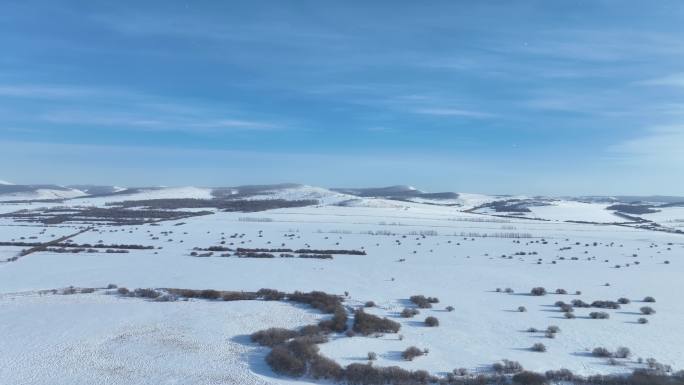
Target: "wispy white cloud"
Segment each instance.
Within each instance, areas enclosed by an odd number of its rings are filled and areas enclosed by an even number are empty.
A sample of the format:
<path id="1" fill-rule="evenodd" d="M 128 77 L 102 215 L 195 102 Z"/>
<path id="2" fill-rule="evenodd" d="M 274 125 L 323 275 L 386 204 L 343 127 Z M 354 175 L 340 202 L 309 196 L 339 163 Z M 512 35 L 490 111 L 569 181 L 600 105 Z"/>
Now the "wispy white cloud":
<path id="1" fill-rule="evenodd" d="M 412 111 L 417 114 L 436 116 L 451 117 L 481 118 L 487 118 L 492 116 L 492 114 L 475 111 L 461 109 L 455 108 L 443 108 L 435 107 L 431 108 L 419 108 Z"/>
<path id="2" fill-rule="evenodd" d="M 650 86 L 656 86 L 679 87 L 684 87 L 684 73 L 676 73 L 661 77 L 649 79 L 637 82 L 637 84 L 641 85 Z"/>
<path id="3" fill-rule="evenodd" d="M 0 84 L 0 97 L 25 98 L 35 98 L 48 99 L 70 97 L 80 97 L 89 96 L 95 94 L 94 90 L 84 87 L 63 86 L 55 85 L 29 84 Z"/>
<path id="4" fill-rule="evenodd" d="M 165 98 L 133 90 L 104 87 L 91 87 L 45 84 L 0 84 L 0 97 L 20 104 L 26 98 L 41 100 L 31 106 L 31 113 L 22 113 L 18 111 L 7 111 L 4 119 L 10 119 L 18 125 L 39 126 L 46 124 L 98 127 L 111 127 L 146 130 L 206 132 L 228 130 L 269 130 L 286 128 L 286 124 L 260 119 L 248 118 L 249 113 L 236 108 L 230 108 L 223 105 L 218 106 L 211 102 L 185 101 Z"/>
<path id="5" fill-rule="evenodd" d="M 611 146 L 607 149 L 609 154 L 617 155 L 621 161 L 634 164 L 642 165 L 652 165 L 663 166 L 677 169 L 681 171 L 684 160 L 684 125 L 665 125 L 650 128 L 642 135 L 625 140 Z"/>

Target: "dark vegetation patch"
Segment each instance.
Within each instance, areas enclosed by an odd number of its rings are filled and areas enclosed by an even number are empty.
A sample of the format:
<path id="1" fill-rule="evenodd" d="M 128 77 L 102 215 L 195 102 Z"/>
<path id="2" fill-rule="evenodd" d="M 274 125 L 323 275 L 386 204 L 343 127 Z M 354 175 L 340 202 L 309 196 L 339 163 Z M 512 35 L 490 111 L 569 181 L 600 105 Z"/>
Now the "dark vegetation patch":
<path id="1" fill-rule="evenodd" d="M 39 222 L 45 224 L 59 224 L 67 222 L 77 222 L 96 223 L 114 225 L 136 225 L 155 222 L 180 219 L 211 214 L 213 213 L 209 211 L 192 212 L 188 211 L 170 211 L 150 209 L 142 209 L 132 210 L 118 207 L 110 208 L 88 207 L 72 207 L 67 209 L 63 208 L 47 208 L 36 210 L 21 210 L 16 212 L 4 214 L 0 214 L 0 217 L 10 218 L 20 222 Z"/>
<path id="2" fill-rule="evenodd" d="M 174 210 L 186 208 L 213 208 L 228 212 L 255 212 L 281 208 L 290 208 L 310 206 L 318 204 L 318 200 L 296 200 L 274 199 L 255 200 L 215 199 L 203 199 L 184 198 L 180 199 L 165 199 L 135 200 L 107 203 L 111 206 L 116 206 L 124 208 L 139 207 L 161 210 Z"/>
<path id="3" fill-rule="evenodd" d="M 418 307 L 423 309 L 427 308 L 431 308 L 433 303 L 439 303 L 439 299 L 435 297 L 426 297 L 423 295 L 414 295 L 408 299 Z"/>
<path id="4" fill-rule="evenodd" d="M 615 204 L 605 208 L 608 210 L 616 211 L 628 214 L 640 215 L 643 214 L 649 214 L 658 212 L 659 210 L 654 209 L 653 206 L 647 205 L 642 205 L 620 204 Z"/>
<path id="5" fill-rule="evenodd" d="M 362 308 L 355 312 L 354 316 L 353 331 L 363 335 L 369 335 L 375 333 L 394 333 L 398 332 L 401 326 L 400 324 L 387 318 L 383 318 L 364 312 Z"/>

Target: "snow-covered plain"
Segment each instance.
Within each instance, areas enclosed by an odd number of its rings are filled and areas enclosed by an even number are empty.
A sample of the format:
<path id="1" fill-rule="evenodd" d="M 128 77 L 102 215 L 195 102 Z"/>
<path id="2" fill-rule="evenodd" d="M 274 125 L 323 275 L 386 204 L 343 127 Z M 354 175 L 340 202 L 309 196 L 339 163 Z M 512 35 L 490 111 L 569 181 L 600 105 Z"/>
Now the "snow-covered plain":
<path id="1" fill-rule="evenodd" d="M 69 296 L 36 294 L 38 290 L 67 287 L 102 287 L 112 283 L 127 287 L 182 288 L 254 291 L 264 287 L 288 291 L 320 290 L 337 294 L 349 293 L 344 304 L 357 307 L 370 300 L 379 305 L 367 311 L 401 322 L 401 340 L 395 333 L 378 337 L 336 337 L 320 347 L 323 354 L 343 364 L 366 361 L 368 351 L 378 353 L 378 365 L 393 365 L 440 374 L 461 367 L 486 372 L 497 359 L 517 360 L 527 369 L 538 371 L 567 368 L 581 374 L 623 372 L 639 367 L 635 359 L 653 357 L 676 368 L 684 368 L 684 328 L 683 235 L 613 225 L 570 223 L 565 220 L 607 222 L 614 216 L 596 205 L 562 201 L 555 205 L 534 207 L 532 216 L 548 217 L 546 221 L 465 213 L 462 207 L 355 197 L 350 205 L 346 195 L 305 187 L 299 196 L 294 188 L 274 197 L 305 199 L 317 196 L 322 205 L 247 213 L 216 212 L 210 215 L 138 226 L 99 226 L 72 239 L 75 243 L 136 244 L 156 246 L 150 250 L 132 250 L 127 254 L 80 254 L 40 252 L 0 265 L 0 357 L 0 376 L 18 384 L 67 383 L 172 383 L 196 384 L 217 383 L 289 383 L 293 380 L 275 375 L 262 363 L 266 350 L 249 345 L 245 335 L 270 326 L 293 327 L 313 322 L 323 315 L 284 303 L 191 301 L 160 303 L 96 293 Z M 190 257 L 193 247 L 218 246 L 223 240 L 228 247 L 272 248 L 363 249 L 368 255 L 335 255 L 332 260 L 288 258 L 258 259 L 214 256 L 205 258 Z M 3 218 L 0 239 L 75 233 L 83 224 L 20 226 Z M 618 310 L 576 308 L 576 319 L 565 319 L 554 303 L 560 300 L 616 300 L 623 296 L 633 301 Z M 418 294 L 438 297 L 441 302 L 412 319 L 399 318 L 398 312 L 410 305 L 408 297 Z M 606 360 L 592 357 L 589 351 L 597 346 L 630 348 L 635 355 L 618 366 L 607 365 Z M 412 345 L 430 350 L 428 355 L 409 362 L 401 359 L 400 351 Z M 655 296 L 656 315 L 642 316 L 639 312 L 644 296 Z M 552 292 L 561 287 L 570 294 L 535 297 L 526 294 L 538 285 Z M 525 331 L 531 327 L 543 330 L 553 324 L 562 330 L 554 339 Z M 608 320 L 589 319 L 588 312 L 601 310 L 611 313 Z M 422 321 L 428 316 L 438 317 L 440 326 L 427 328 Z M 531 345 L 541 341 L 549 348 L 546 353 L 531 352 Z M 2 247 L 0 259 L 17 250 Z M 498 293 L 496 289 L 512 288 L 516 293 Z M 649 324 L 636 323 L 639 317 L 647 317 Z M 485 195 L 466 198 L 486 202 Z M 526 306 L 527 312 L 517 312 L 518 306 Z"/>

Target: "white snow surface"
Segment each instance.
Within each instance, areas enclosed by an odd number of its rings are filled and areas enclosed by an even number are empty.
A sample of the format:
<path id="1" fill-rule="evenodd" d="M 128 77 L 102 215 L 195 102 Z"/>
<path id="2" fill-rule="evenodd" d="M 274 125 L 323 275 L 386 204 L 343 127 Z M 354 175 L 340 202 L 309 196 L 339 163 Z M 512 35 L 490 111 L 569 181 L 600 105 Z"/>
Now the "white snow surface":
<path id="1" fill-rule="evenodd" d="M 150 225 L 128 226 L 99 226 L 72 239 L 75 243 L 136 244 L 156 246 L 154 250 L 131 250 L 129 254 L 36 252 L 14 262 L 0 263 L 0 357 L 0 377 L 13 384 L 131 384 L 156 383 L 210 384 L 269 384 L 308 383 L 275 375 L 263 364 L 266 350 L 249 344 L 245 335 L 270 326 L 290 328 L 312 323 L 325 315 L 286 303 L 201 301 L 159 303 L 104 294 L 38 295 L 37 290 L 67 287 L 102 287 L 112 283 L 127 287 L 182 288 L 255 291 L 261 288 L 349 293 L 344 304 L 355 307 L 372 300 L 379 306 L 366 310 L 401 323 L 400 335 L 386 334 L 378 338 L 336 336 L 320 347 L 321 353 L 343 364 L 365 362 L 369 351 L 378 353 L 378 365 L 393 365 L 440 374 L 462 366 L 472 371 L 487 371 L 492 363 L 504 358 L 518 361 L 527 369 L 538 371 L 567 368 L 581 374 L 624 372 L 640 367 L 635 358 L 654 358 L 677 369 L 684 369 L 684 303 L 680 297 L 684 290 L 684 236 L 621 226 L 569 223 L 564 220 L 611 222 L 611 214 L 598 205 L 561 201 L 552 206 L 533 207 L 533 214 L 552 221 L 497 217 L 463 212 L 464 208 L 353 197 L 308 187 L 281 194 L 288 199 L 319 196 L 328 204 L 251 213 L 219 213 Z M 222 244 L 227 247 L 341 249 L 365 250 L 367 255 L 335 255 L 332 260 L 290 258 L 256 259 L 218 256 L 199 258 L 190 256 L 191 249 Z M 42 241 L 78 231 L 80 223 L 55 226 L 31 225 L 3 219 L 0 223 L 0 241 L 35 236 Z M 617 310 L 576 308 L 576 319 L 565 319 L 554 302 L 616 300 L 621 296 L 633 301 Z M 440 302 L 412 319 L 399 318 L 398 312 L 411 305 L 407 298 L 417 294 L 438 297 Z M 590 349 L 629 347 L 635 355 L 618 366 L 607 365 L 605 360 L 591 356 Z M 428 355 L 409 362 L 400 359 L 400 351 L 413 345 L 430 350 Z M 649 295 L 657 298 L 655 315 L 641 316 L 642 299 Z M 526 293 L 540 285 L 552 293 L 560 287 L 568 291 L 566 295 L 531 296 Z M 524 332 L 532 326 L 542 331 L 551 324 L 562 329 L 553 340 L 543 334 Z M 666 222 L 682 218 L 680 207 L 663 214 L 650 214 Z M 429 329 L 422 322 L 426 316 L 437 316 L 441 326 Z M 591 311 L 608 311 L 609 320 L 590 320 Z M 538 341 L 549 347 L 546 353 L 534 353 L 528 348 Z M 0 261 L 18 250 L 14 247 L 0 247 Z M 460 196 L 474 206 L 486 196 Z M 186 196 L 206 196 L 203 190 L 180 190 Z M 94 201 L 100 203 L 99 198 L 67 201 L 72 204 Z M 636 323 L 639 317 L 648 318 L 649 324 Z M 510 287 L 515 294 L 495 292 Z M 358 204 L 334 205 L 352 199 Z M 527 312 L 517 312 L 518 306 L 526 306 Z"/>
<path id="2" fill-rule="evenodd" d="M 37 200 L 60 199 L 67 199 L 85 196 L 86 194 L 80 190 L 72 189 L 63 190 L 51 189 L 38 189 L 28 192 L 0 194 L 0 201 L 21 200 Z"/>

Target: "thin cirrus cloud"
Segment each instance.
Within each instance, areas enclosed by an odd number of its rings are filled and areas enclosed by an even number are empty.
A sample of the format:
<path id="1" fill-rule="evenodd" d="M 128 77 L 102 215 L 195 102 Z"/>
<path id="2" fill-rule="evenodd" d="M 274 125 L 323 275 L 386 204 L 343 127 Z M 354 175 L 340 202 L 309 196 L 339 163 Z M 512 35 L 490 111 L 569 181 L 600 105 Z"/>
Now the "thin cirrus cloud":
<path id="1" fill-rule="evenodd" d="M 266 130 L 283 129 L 286 125 L 269 121 L 237 117 L 246 114 L 233 109 L 214 107 L 206 103 L 200 106 L 189 102 L 171 101 L 144 93 L 128 90 L 103 87 L 98 88 L 64 85 L 40 84 L 2 84 L 0 88 L 0 99 L 20 104 L 37 100 L 31 114 L 9 111 L 6 117 L 27 125 L 66 125 L 96 127 L 111 127 L 163 131 L 180 131 L 207 132 L 227 130 Z"/>
<path id="2" fill-rule="evenodd" d="M 666 76 L 649 79 L 637 82 L 638 85 L 651 86 L 683 87 L 684 89 L 684 73 L 677 73 L 673 74 L 667 75 Z"/>
<path id="3" fill-rule="evenodd" d="M 684 125 L 666 125 L 648 128 L 646 133 L 641 135 L 618 143 L 607 148 L 609 153 L 619 155 L 623 161 L 631 163 L 642 164 L 646 163 L 675 168 L 680 167 L 684 162 L 684 129 Z"/>
<path id="4" fill-rule="evenodd" d="M 445 108 L 434 107 L 430 108 L 419 108 L 413 111 L 413 112 L 417 114 L 434 116 L 451 117 L 478 118 L 488 118 L 493 116 L 492 114 L 476 111 L 454 108 Z"/>

